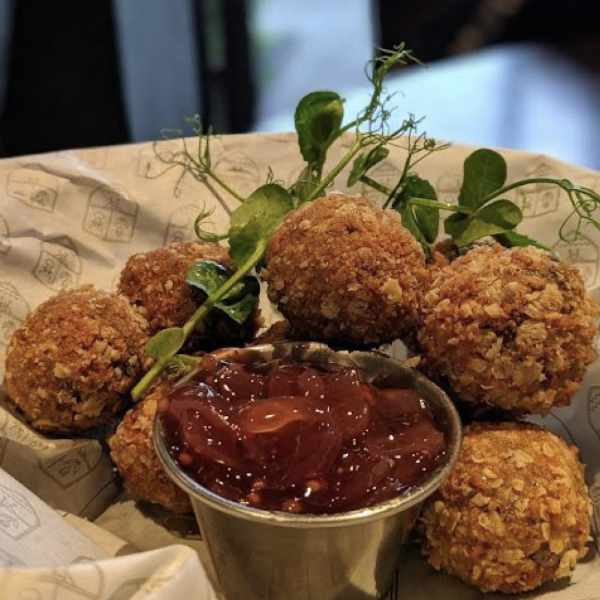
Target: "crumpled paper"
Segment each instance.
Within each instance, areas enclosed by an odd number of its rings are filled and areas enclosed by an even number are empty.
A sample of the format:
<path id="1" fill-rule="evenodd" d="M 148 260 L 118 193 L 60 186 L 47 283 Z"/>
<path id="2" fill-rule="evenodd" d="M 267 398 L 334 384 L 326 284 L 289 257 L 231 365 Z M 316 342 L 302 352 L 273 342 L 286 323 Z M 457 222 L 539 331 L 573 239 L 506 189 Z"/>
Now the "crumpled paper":
<path id="1" fill-rule="evenodd" d="M 205 551 L 204 543 L 180 520 L 157 514 L 122 498 L 106 449 L 98 439 L 50 439 L 31 430 L 9 407 L 0 391 L 0 597 L 10 599 L 173 600 L 184 596 L 210 600 L 216 597 L 198 557 Z M 235 202 L 221 193 L 217 199 L 201 184 L 186 175 L 175 190 L 180 172 L 173 170 L 160 176 L 164 166 L 156 159 L 151 143 L 60 152 L 0 161 L 0 377 L 9 336 L 33 308 L 58 291 L 87 283 L 113 290 L 127 256 L 175 241 L 194 239 L 192 224 L 200 209 L 213 208 L 214 231 L 224 229 Z M 587 559 L 577 567 L 572 584 L 556 583 L 528 596 L 556 600 L 590 600 L 600 598 L 600 393 L 600 363 L 593 363 L 582 387 L 570 407 L 553 410 L 549 416 L 538 420 L 579 447 L 593 498 L 595 542 Z M 223 136 L 211 147 L 216 170 L 242 194 L 247 194 L 266 180 L 270 166 L 278 179 L 290 184 L 303 168 L 293 134 Z M 570 211 L 567 199 L 557 188 L 538 184 L 506 195 L 520 205 L 525 216 L 522 231 L 539 239 L 581 270 L 588 288 L 600 300 L 600 234 L 590 227 L 579 244 L 568 246 L 558 241 L 557 228 Z M 411 547 L 388 600 L 397 600 L 407 588 L 414 599 L 480 597 L 480 593 L 452 578 L 433 572 Z M 529 176 L 565 177 L 600 191 L 600 173 L 568 165 L 545 156 L 502 150 L 508 164 L 508 180 Z M 462 177 L 462 162 L 472 149 L 457 145 L 419 164 L 419 174 L 431 180 L 443 201 L 455 202 Z M 391 183 L 399 177 L 404 151 L 393 147 L 389 157 L 373 170 L 382 183 Z M 331 150 L 330 161 L 339 157 L 349 142 L 345 138 Z M 378 192 L 358 186 L 351 190 L 378 199 Z M 336 189 L 345 191 L 345 173 L 335 183 Z M 177 146 L 178 142 L 160 142 L 159 150 Z"/>

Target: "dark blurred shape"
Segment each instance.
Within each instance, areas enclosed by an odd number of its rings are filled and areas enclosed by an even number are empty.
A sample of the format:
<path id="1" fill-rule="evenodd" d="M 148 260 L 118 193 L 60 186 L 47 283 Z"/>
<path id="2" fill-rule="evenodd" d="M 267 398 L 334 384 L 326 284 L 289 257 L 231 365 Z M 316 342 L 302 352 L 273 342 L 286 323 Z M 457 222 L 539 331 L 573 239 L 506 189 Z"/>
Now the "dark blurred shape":
<path id="1" fill-rule="evenodd" d="M 524 41 L 545 43 L 560 47 L 564 51 L 591 57 L 590 46 L 598 51 L 598 24 L 600 17 L 600 3 L 584 0 L 575 0 L 568 2 L 553 0 L 448 0 L 441 2 L 434 0 L 405 0 L 401 2 L 392 2 L 388 0 L 376 0 L 380 26 L 380 47 L 389 48 L 403 40 L 424 63 L 446 57 L 453 54 L 468 52 L 495 43 Z M 600 67 L 600 60 L 596 51 L 594 65 Z"/>
<path id="2" fill-rule="evenodd" d="M 248 27 L 248 2 L 244 0 L 193 0 L 194 12 L 198 29 L 197 39 L 200 55 L 201 74 L 200 79 L 203 83 L 201 92 L 202 120 L 217 132 L 247 132 L 254 121 L 256 99 L 252 69 L 252 60 Z"/>
<path id="3" fill-rule="evenodd" d="M 113 27 L 112 3 L 106 2 L 35 2 L 31 0 L 13 1 L 13 25 L 4 108 L 0 121 L 0 134 L 6 155 L 15 155 L 67 148 L 121 143 L 129 139 L 122 95 Z"/>
<path id="4" fill-rule="evenodd" d="M 421 61 L 427 62 L 447 56 L 449 47 L 454 39 L 457 29 L 468 19 L 479 0 L 447 0 L 443 2 L 436 0 L 405 0 L 401 2 L 391 2 L 387 0 L 376 0 L 377 9 L 379 18 L 379 47 L 390 48 L 402 41 L 408 46 Z"/>
<path id="5" fill-rule="evenodd" d="M 449 93 L 457 87 L 469 90 L 469 102 L 454 108 L 437 92 L 438 104 L 420 98 L 414 111 L 458 125 L 461 118 L 485 120 L 491 104 L 507 107 L 507 115 L 494 138 L 480 134 L 473 140 L 468 132 L 452 139 L 535 148 L 525 134 L 516 141 L 506 133 L 511 123 L 516 134 L 529 129 L 537 140 L 540 106 L 560 89 L 569 100 L 569 108 L 595 102 L 600 61 L 600 3 L 578 0 L 567 3 L 554 0 L 359 0 L 355 2 L 304 0 L 110 0 L 100 2 L 0 0 L 0 156 L 157 139 L 162 129 L 182 127 L 184 116 L 200 113 L 204 124 L 220 134 L 271 129 L 285 117 L 292 117 L 298 97 L 316 88 L 333 88 L 346 96 L 363 85 L 356 65 L 368 62 L 375 28 L 375 46 L 390 48 L 403 40 L 423 62 L 432 64 Z M 594 131 L 596 109 L 578 113 L 571 121 L 575 131 Z M 478 98 L 490 92 L 490 76 L 505 78 L 507 84 L 481 107 Z M 600 148 L 594 141 L 585 146 L 586 164 L 597 164 Z M 406 72 L 417 90 L 422 82 L 431 83 L 423 72 L 411 67 Z M 515 58 L 514 48 L 538 48 L 540 52 L 525 52 L 531 61 L 528 67 Z M 524 97 L 535 98 L 530 111 L 517 105 Z M 528 83 L 539 68 L 546 69 L 534 87 Z M 516 86 L 532 88 L 536 92 L 518 96 Z M 577 75 L 570 84 L 564 83 L 562 72 Z"/>
<path id="6" fill-rule="evenodd" d="M 108 145 L 159 138 L 161 129 L 183 127 L 183 122 L 170 122 L 172 115 L 186 105 L 187 116 L 200 112 L 204 123 L 216 132 L 242 132 L 250 130 L 255 114 L 255 95 L 248 27 L 248 0 L 175 0 L 180 15 L 188 13 L 189 31 L 183 31 L 182 22 L 170 23 L 158 6 L 139 0 L 122 0 L 133 3 L 126 7 L 119 0 L 98 2 L 34 2 L 30 0 L 0 0 L 9 15 L 8 22 L 0 25 L 8 29 L 9 45 L 4 72 L 0 72 L 0 79 L 6 78 L 4 98 L 0 97 L 0 157 L 72 148 Z M 193 37 L 189 44 L 172 44 L 162 56 L 159 42 L 152 42 L 156 31 L 163 32 L 164 40 L 185 35 Z M 164 78 L 172 87 L 176 76 L 182 93 L 157 95 L 156 90 Z M 167 79 L 161 71 L 171 66 L 178 73 Z M 177 108 L 169 110 L 164 103 L 170 101 Z M 134 117 L 131 111 L 143 111 Z"/>

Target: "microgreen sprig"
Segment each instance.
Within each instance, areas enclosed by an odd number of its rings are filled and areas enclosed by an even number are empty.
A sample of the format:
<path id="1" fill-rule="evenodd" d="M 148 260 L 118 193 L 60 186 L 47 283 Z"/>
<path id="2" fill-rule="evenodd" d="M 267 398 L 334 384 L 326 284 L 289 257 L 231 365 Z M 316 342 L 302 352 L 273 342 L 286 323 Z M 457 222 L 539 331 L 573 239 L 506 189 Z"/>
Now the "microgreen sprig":
<path id="1" fill-rule="evenodd" d="M 516 189 L 537 184 L 554 185 L 565 191 L 573 209 L 569 217 L 564 221 L 559 230 L 559 238 L 569 244 L 579 238 L 583 225 L 588 224 L 600 229 L 600 224 L 595 217 L 596 211 L 600 210 L 600 195 L 590 188 L 575 185 L 566 179 L 543 177 L 526 178 L 506 185 L 507 167 L 504 157 L 489 148 L 476 150 L 465 159 L 463 170 L 463 181 L 456 203 L 440 202 L 432 185 L 412 171 L 413 167 L 438 146 L 426 137 L 419 136 L 417 140 L 428 140 L 421 146 L 414 146 L 409 143 L 405 167 L 396 185 L 391 189 L 365 174 L 360 177 L 361 181 L 386 195 L 384 206 L 389 206 L 400 213 L 404 224 L 422 245 L 427 253 L 431 253 L 431 246 L 437 237 L 436 215 L 443 211 L 452 213 L 444 219 L 444 230 L 459 248 L 464 248 L 483 238 L 492 237 L 506 247 L 534 245 L 548 250 L 542 243 L 515 231 L 524 218 L 519 205 L 501 196 Z M 416 151 L 423 151 L 423 157 L 415 159 Z"/>
<path id="2" fill-rule="evenodd" d="M 265 251 L 267 242 L 263 239 L 259 241 L 234 273 L 213 291 L 182 327 L 174 327 L 163 330 L 154 335 L 147 343 L 145 349 L 146 354 L 156 361 L 132 390 L 132 398 L 136 401 L 142 397 L 154 381 L 176 356 L 192 333 L 207 316 L 212 309 L 228 297 L 228 296 L 244 278 L 249 271 L 254 267 Z"/>
<path id="3" fill-rule="evenodd" d="M 287 189 L 276 182 L 270 169 L 265 183 L 245 199 L 238 193 L 213 170 L 210 146 L 210 132 L 205 132 L 197 118 L 191 121 L 197 137 L 197 150 L 193 155 L 184 136 L 177 130 L 182 146 L 179 150 L 162 149 L 155 143 L 154 150 L 158 160 L 167 166 L 156 177 L 176 168 L 181 168 L 178 185 L 187 172 L 216 194 L 215 185 L 241 203 L 231 214 L 229 230 L 221 234 L 209 232 L 203 227 L 213 211 L 202 209 L 193 227 L 199 238 L 205 241 L 228 240 L 231 255 L 237 269 L 227 280 L 212 278 L 208 288 L 206 265 L 196 268 L 202 271 L 202 282 L 197 282 L 197 272 L 188 273 L 188 282 L 206 292 L 208 297 L 184 325 L 159 332 L 147 343 L 146 353 L 154 359 L 154 364 L 135 387 L 132 393 L 134 400 L 138 400 L 166 367 L 177 362 L 177 355 L 191 334 L 214 308 L 223 309 L 224 302 L 232 291 L 262 259 L 271 236 L 286 214 L 301 204 L 321 196 L 350 162 L 363 150 L 369 149 L 368 163 L 372 164 L 386 153 L 384 147 L 406 131 L 408 124 L 404 123 L 396 130 L 387 132 L 387 121 L 391 112 L 385 107 L 390 97 L 385 96 L 383 82 L 390 69 L 396 65 L 416 61 L 410 52 L 402 45 L 391 51 L 386 51 L 368 65 L 367 75 L 372 87 L 372 95 L 366 108 L 347 124 L 342 126 L 344 115 L 343 100 L 337 93 L 328 91 L 313 92 L 300 100 L 294 117 L 300 151 L 306 165 L 297 181 Z M 350 130 L 354 130 L 354 138 L 348 150 L 327 173 L 324 172 L 328 150 L 335 141 Z M 251 311 L 244 310 L 238 322 L 248 318 Z M 241 302 L 245 309 L 250 303 Z"/>
<path id="4" fill-rule="evenodd" d="M 414 171 L 415 167 L 432 154 L 450 146 L 418 132 L 420 121 L 411 115 L 392 131 L 389 126 L 391 96 L 384 89 L 385 77 L 394 66 L 419 62 L 403 44 L 391 50 L 382 50 L 379 57 L 367 64 L 366 73 L 372 88 L 370 99 L 365 108 L 352 120 L 344 125 L 344 100 L 334 91 L 315 91 L 301 99 L 295 111 L 295 125 L 300 151 L 305 164 L 298 179 L 286 189 L 269 167 L 265 183 L 246 198 L 214 171 L 211 153 L 211 133 L 204 130 L 197 116 L 190 121 L 198 143 L 193 154 L 181 131 L 166 133 L 166 139 L 172 140 L 174 134 L 182 139 L 179 151 L 154 143 L 154 153 L 165 168 L 153 177 L 158 177 L 175 168 L 182 169 L 176 184 L 176 193 L 187 173 L 208 187 L 230 216 L 229 230 L 221 233 L 208 232 L 205 227 L 213 211 L 205 208 L 198 215 L 194 227 L 198 239 L 213 242 L 228 240 L 236 270 L 231 274 L 211 261 L 201 261 L 192 266 L 187 278 L 188 283 L 206 293 L 206 299 L 184 325 L 160 331 L 148 341 L 146 352 L 155 362 L 131 393 L 138 400 L 165 368 L 185 370 L 199 360 L 179 353 L 190 336 L 213 310 L 219 310 L 240 324 L 250 317 L 256 306 L 258 287 L 249 273 L 261 262 L 273 232 L 290 211 L 323 195 L 343 170 L 352 163 L 347 183 L 349 187 L 361 182 L 385 195 L 384 207 L 399 211 L 404 225 L 430 255 L 439 232 L 441 211 L 450 213 L 443 221 L 444 230 L 460 248 L 466 248 L 479 239 L 491 236 L 505 246 L 543 245 L 515 230 L 524 217 L 518 205 L 502 196 L 515 189 L 534 184 L 554 184 L 566 192 L 574 210 L 560 228 L 559 235 L 566 243 L 577 240 L 586 223 L 600 229 L 595 213 L 600 207 L 600 196 L 590 188 L 574 185 L 569 180 L 544 177 L 530 178 L 506 184 L 507 166 L 501 154 L 489 149 L 475 150 L 464 162 L 462 185 L 456 203 L 440 202 L 434 187 Z M 373 169 L 389 156 L 390 147 L 402 147 L 407 153 L 398 181 L 391 188 L 376 180 Z M 334 165 L 326 169 L 328 151 L 337 140 L 351 131 L 354 135 L 347 149 Z M 226 194 L 240 203 L 232 212 L 220 193 Z"/>
<path id="5" fill-rule="evenodd" d="M 182 181 L 188 173 L 207 187 L 216 198 L 223 200 L 213 184 L 239 202 L 243 202 L 245 198 L 239 193 L 214 170 L 211 155 L 211 146 L 212 134 L 210 129 L 205 132 L 199 114 L 185 119 L 197 140 L 196 152 L 191 152 L 184 131 L 180 129 L 166 129 L 162 131 L 162 140 L 153 142 L 153 152 L 158 161 L 166 166 L 155 174 L 151 174 L 148 167 L 145 176 L 151 179 L 158 178 L 170 171 L 177 168 L 181 169 L 175 188 L 175 194 L 179 193 Z M 177 140 L 181 141 L 181 148 L 177 150 L 172 150 L 169 144 L 165 147 L 164 142 L 172 142 Z"/>
<path id="6" fill-rule="evenodd" d="M 410 124 L 407 120 L 394 130 L 390 130 L 388 123 L 392 110 L 388 107 L 393 95 L 386 94 L 384 84 L 385 79 L 390 70 L 399 65 L 405 65 L 418 62 L 411 52 L 403 43 L 391 50 L 382 50 L 381 55 L 369 62 L 366 68 L 366 76 L 372 87 L 370 99 L 365 108 L 351 121 L 342 126 L 344 115 L 343 100 L 337 93 L 329 91 L 312 92 L 300 100 L 295 113 L 295 124 L 301 153 L 306 163 L 305 167 L 300 176 L 290 189 L 297 205 L 313 200 L 321 196 L 333 183 L 335 179 L 354 159 L 363 165 L 369 164 L 369 169 L 387 156 L 386 146 L 408 131 Z M 327 174 L 322 175 L 327 152 L 334 142 L 350 131 L 354 132 L 354 137 L 349 148 Z"/>
<path id="7" fill-rule="evenodd" d="M 206 299 L 182 327 L 174 327 L 159 332 L 147 342 L 145 353 L 156 361 L 131 392 L 134 400 L 140 399 L 152 383 L 173 360 L 191 335 L 215 307 L 240 324 L 250 318 L 256 306 L 259 286 L 251 286 L 248 275 L 263 257 L 270 237 L 286 214 L 293 209 L 293 201 L 287 190 L 275 183 L 268 183 L 255 190 L 231 215 L 230 228 L 227 235 L 230 245 L 230 253 L 236 267 L 235 273 L 227 276 L 210 261 L 201 261 L 190 268 L 186 281 L 191 285 L 207 293 Z M 227 300 L 238 300 L 232 303 Z"/>

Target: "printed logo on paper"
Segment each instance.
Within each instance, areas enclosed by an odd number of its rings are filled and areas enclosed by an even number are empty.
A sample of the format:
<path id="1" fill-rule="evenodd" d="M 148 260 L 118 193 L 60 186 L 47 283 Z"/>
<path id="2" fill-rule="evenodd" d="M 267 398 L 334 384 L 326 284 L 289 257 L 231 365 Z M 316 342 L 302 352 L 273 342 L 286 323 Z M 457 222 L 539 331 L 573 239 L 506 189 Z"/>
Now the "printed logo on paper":
<path id="1" fill-rule="evenodd" d="M 536 218 L 556 212 L 559 207 L 561 193 L 561 189 L 556 185 L 543 183 L 538 183 L 521 187 L 516 190 L 514 201 L 522 210 L 524 218 Z M 550 177 L 555 178 L 559 176 L 554 171 L 547 163 L 541 163 L 526 173 L 526 178 L 545 177 Z"/>
<path id="2" fill-rule="evenodd" d="M 107 186 L 101 186 L 94 189 L 90 194 L 83 227 L 85 231 L 104 241 L 127 243 L 132 239 L 136 223 L 139 208 L 137 203 L 126 198 L 125 194 Z"/>
<path id="3" fill-rule="evenodd" d="M 102 456 L 101 448 L 98 442 L 89 441 L 77 449 L 70 449 L 57 456 L 47 459 L 40 459 L 38 464 L 41 470 L 56 483 L 65 490 L 81 480 L 91 473 L 98 465 Z"/>
<path id="4" fill-rule="evenodd" d="M 10 231 L 6 219 L 0 214 L 0 255 L 4 255 L 8 253 L 11 247 L 10 238 Z"/>
<path id="5" fill-rule="evenodd" d="M 32 272 L 35 278 L 45 286 L 55 291 L 60 291 L 74 287 L 78 284 L 82 270 L 81 259 L 74 243 L 67 235 L 50 241 L 42 241 L 40 247 L 40 252 L 37 263 Z"/>
<path id="6" fill-rule="evenodd" d="M 25 168 L 21 168 L 9 173 L 6 184 L 6 191 L 7 195 L 20 201 L 27 206 L 47 212 L 54 212 L 58 196 L 61 179 L 41 171 Z"/>
<path id="7" fill-rule="evenodd" d="M 194 223 L 202 208 L 196 205 L 190 204 L 179 208 L 170 215 L 169 220 L 165 229 L 164 238 L 164 246 L 174 242 L 185 242 L 197 240 L 194 230 Z"/>
<path id="8" fill-rule="evenodd" d="M 11 335 L 15 329 L 21 325 L 30 311 L 30 307 L 14 285 L 6 281 L 0 281 L 0 347 L 5 347 L 8 343 Z"/>
<path id="9" fill-rule="evenodd" d="M 29 501 L 24 495 L 18 492 L 0 484 L 0 532 L 10 537 L 14 540 L 18 540 L 24 538 L 40 526 L 40 521 L 39 517 Z"/>
<path id="10" fill-rule="evenodd" d="M 584 234 L 580 234 L 577 240 L 567 242 L 560 240 L 554 245 L 553 249 L 559 256 L 563 260 L 578 268 L 581 274 L 587 288 L 593 287 L 597 279 L 600 259 L 600 253 L 597 244 Z"/>

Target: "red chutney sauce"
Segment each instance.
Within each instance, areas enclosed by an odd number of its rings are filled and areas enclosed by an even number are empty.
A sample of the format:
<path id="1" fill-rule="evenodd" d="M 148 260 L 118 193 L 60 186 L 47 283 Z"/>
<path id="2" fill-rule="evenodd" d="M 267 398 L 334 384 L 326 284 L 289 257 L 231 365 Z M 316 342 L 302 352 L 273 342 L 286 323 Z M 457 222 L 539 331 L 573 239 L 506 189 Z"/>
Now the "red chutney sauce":
<path id="1" fill-rule="evenodd" d="M 318 370 L 308 365 L 277 362 L 253 365 L 222 362 L 208 356 L 195 379 L 174 389 L 160 407 L 167 443 L 171 453 L 182 469 L 200 484 L 221 496 L 256 508 L 314 514 L 333 513 L 366 507 L 402 494 L 422 482 L 444 456 L 446 446 L 443 433 L 437 428 L 428 404 L 413 390 L 396 388 L 382 389 L 363 382 L 355 369 L 343 368 L 333 372 Z"/>

